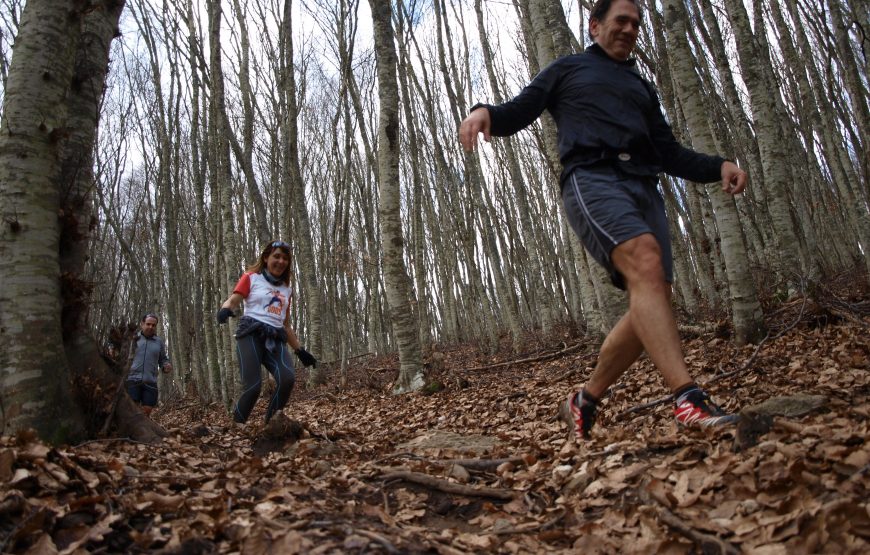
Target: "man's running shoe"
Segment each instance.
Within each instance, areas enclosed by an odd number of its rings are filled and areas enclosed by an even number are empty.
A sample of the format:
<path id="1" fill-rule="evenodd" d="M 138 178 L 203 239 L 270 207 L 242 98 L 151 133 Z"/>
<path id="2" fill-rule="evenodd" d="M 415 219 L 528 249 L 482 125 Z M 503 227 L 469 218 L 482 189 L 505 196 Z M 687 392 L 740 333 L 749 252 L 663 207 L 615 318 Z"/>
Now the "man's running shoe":
<path id="1" fill-rule="evenodd" d="M 589 438 L 590 431 L 594 424 L 598 408 L 597 403 L 591 402 L 583 398 L 582 392 L 575 392 L 570 395 L 560 406 L 559 416 L 567 425 L 569 434 L 580 440 Z"/>
<path id="2" fill-rule="evenodd" d="M 740 417 L 736 414 L 729 414 L 713 403 L 707 394 L 698 388 L 694 388 L 681 395 L 677 401 L 674 412 L 676 421 L 681 425 L 699 427 L 710 427 L 721 426 L 736 423 Z"/>

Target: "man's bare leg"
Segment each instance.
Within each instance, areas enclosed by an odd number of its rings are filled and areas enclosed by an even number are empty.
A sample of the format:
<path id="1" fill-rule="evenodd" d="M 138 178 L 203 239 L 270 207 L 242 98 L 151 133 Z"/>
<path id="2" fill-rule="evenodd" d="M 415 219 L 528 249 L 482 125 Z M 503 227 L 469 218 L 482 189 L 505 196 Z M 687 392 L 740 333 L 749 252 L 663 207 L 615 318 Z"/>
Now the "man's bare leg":
<path id="1" fill-rule="evenodd" d="M 645 350 L 662 375 L 672 392 L 688 392 L 694 385 L 683 358 L 680 340 L 671 304 L 671 288 L 664 278 L 660 247 L 652 234 L 644 234 L 619 245 L 611 252 L 612 260 L 626 281 L 629 297 L 629 310 L 612 329 L 602 345 L 595 370 L 581 393 L 572 393 L 560 407 L 560 417 L 568 424 L 569 434 L 587 439 L 596 418 L 598 401 L 611 386 Z M 714 425 L 732 420 L 704 396 L 700 400 L 701 406 L 690 403 L 677 418 L 685 424 Z"/>
<path id="2" fill-rule="evenodd" d="M 619 245 L 612 253 L 612 260 L 625 279 L 630 296 L 629 311 L 617 324 L 605 340 L 597 366 L 585 388 L 580 394 L 574 393 L 560 405 L 560 417 L 568 424 L 569 433 L 580 438 L 588 438 L 590 430 L 595 421 L 599 399 L 639 355 L 643 346 L 676 397 L 674 416 L 677 422 L 685 426 L 708 427 L 733 424 L 739 420 L 739 415 L 726 413 L 712 402 L 708 395 L 694 384 L 683 358 L 681 344 L 670 300 L 670 286 L 664 279 L 659 245 L 651 234 L 645 234 Z"/>
<path id="3" fill-rule="evenodd" d="M 597 399 L 601 398 L 607 390 L 637 359 L 643 351 L 643 346 L 632 327 L 630 311 L 623 315 L 607 336 L 601 346 L 596 366 L 584 389 L 588 394 Z"/>
<path id="4" fill-rule="evenodd" d="M 652 234 L 643 234 L 619 245 L 612 252 L 613 263 L 625 278 L 629 294 L 629 312 L 630 328 L 664 378 L 668 387 L 675 391 L 693 382 L 685 363 L 675 318 L 670 301 L 670 285 L 664 279 L 660 247 Z"/>

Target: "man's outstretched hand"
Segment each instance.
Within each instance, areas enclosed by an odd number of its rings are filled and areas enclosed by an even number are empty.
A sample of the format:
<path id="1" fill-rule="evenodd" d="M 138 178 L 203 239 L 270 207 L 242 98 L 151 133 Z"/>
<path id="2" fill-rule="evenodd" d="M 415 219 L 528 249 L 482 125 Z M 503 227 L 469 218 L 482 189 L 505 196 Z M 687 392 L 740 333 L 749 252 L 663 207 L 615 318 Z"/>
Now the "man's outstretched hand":
<path id="1" fill-rule="evenodd" d="M 478 134 L 483 132 L 485 141 L 489 142 L 491 137 L 490 132 L 490 127 L 491 121 L 489 111 L 486 107 L 480 107 L 469 114 L 462 122 L 459 129 L 459 139 L 465 151 L 470 152 L 476 148 L 478 141 Z"/>
<path id="2" fill-rule="evenodd" d="M 741 169 L 733 162 L 727 160 L 721 165 L 722 190 L 727 193 L 734 195 L 741 193 L 745 189 L 748 179 L 746 172 Z"/>

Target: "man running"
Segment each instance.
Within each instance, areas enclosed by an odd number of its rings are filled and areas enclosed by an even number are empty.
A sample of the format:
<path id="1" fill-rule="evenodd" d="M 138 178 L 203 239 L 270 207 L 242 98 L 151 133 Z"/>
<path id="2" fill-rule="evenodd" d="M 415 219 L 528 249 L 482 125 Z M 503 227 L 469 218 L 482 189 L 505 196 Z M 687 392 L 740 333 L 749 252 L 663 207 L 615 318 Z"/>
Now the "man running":
<path id="1" fill-rule="evenodd" d="M 720 157 L 698 153 L 679 144 L 664 117 L 654 86 L 640 76 L 630 55 L 636 43 L 642 16 L 635 0 L 598 0 L 590 11 L 589 34 L 593 42 L 583 53 L 560 58 L 539 73 L 515 98 L 499 106 L 476 104 L 460 126 L 460 141 L 467 152 L 475 149 L 480 132 L 488 142 L 491 136 L 510 136 L 531 124 L 546 108 L 557 124 L 562 173 L 561 192 L 567 218 L 591 256 L 609 272 L 614 285 L 629 292 L 629 308 L 604 340 L 594 372 L 580 392 L 572 392 L 560 408 L 560 414 L 577 438 L 589 438 L 603 394 L 645 351 L 663 376 L 676 401 L 675 418 L 682 425 L 709 426 L 733 423 L 738 417 L 724 413 L 694 382 L 685 363 L 671 302 L 672 254 L 663 199 L 657 189 L 659 172 L 701 183 L 722 180 L 724 191 L 736 195 L 744 190 L 748 177 L 736 164 Z"/>
<path id="2" fill-rule="evenodd" d="M 158 372 L 158 366 L 165 373 L 171 372 L 172 368 L 167 352 L 164 340 L 156 335 L 156 327 L 159 320 L 155 314 L 149 313 L 143 317 L 140 326 L 140 331 L 136 337 L 136 347 L 132 359 L 126 383 L 127 390 L 132 400 L 140 405 L 144 413 L 149 417 L 158 400 L 158 388 L 157 384 Z"/>

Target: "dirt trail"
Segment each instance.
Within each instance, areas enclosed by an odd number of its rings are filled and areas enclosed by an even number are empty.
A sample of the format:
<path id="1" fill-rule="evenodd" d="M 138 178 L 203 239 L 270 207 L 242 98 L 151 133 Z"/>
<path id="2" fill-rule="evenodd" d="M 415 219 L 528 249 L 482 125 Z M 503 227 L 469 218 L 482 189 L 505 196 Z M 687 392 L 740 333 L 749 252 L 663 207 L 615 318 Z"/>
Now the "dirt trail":
<path id="1" fill-rule="evenodd" d="M 262 430 L 262 399 L 247 427 L 234 426 L 220 407 L 204 407 L 189 398 L 155 413 L 171 435 L 161 445 L 142 445 L 114 439 L 54 450 L 25 434 L 0 439 L 0 552 L 325 553 L 649 553 L 698 551 L 728 553 L 870 552 L 870 339 L 862 323 L 830 314 L 823 319 L 800 312 L 796 304 L 780 311 L 770 328 L 790 330 L 755 353 L 754 345 L 737 349 L 721 336 L 700 336 L 686 341 L 686 358 L 701 383 L 712 381 L 711 394 L 726 409 L 736 411 L 779 397 L 814 395 L 816 405 L 803 411 L 752 417 L 750 426 L 713 431 L 677 430 L 668 403 L 632 413 L 625 411 L 668 393 L 647 360 L 636 365 L 606 400 L 592 440 L 582 445 L 566 440 L 565 427 L 555 418 L 557 404 L 588 375 L 596 345 L 582 346 L 554 357 L 539 356 L 565 349 L 560 345 L 523 354 L 487 358 L 467 346 L 441 350 L 438 377 L 446 387 L 433 395 L 387 395 L 395 359 L 362 359 L 351 370 L 349 387 L 340 392 L 333 386 L 295 393 L 284 413 L 301 424 L 288 439 Z M 754 357 L 751 368 L 725 379 L 716 379 Z M 515 358 L 542 359 L 467 371 L 462 368 L 487 367 Z"/>

